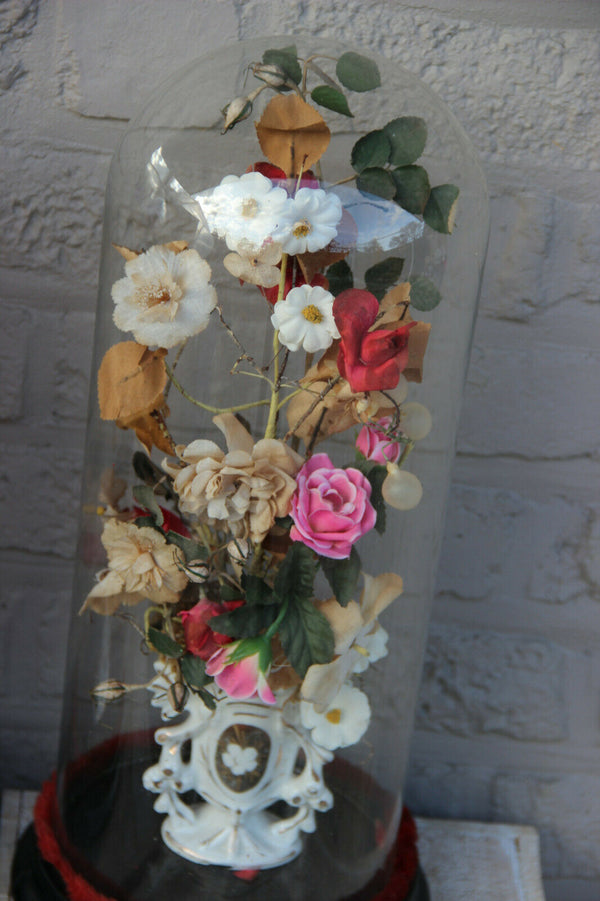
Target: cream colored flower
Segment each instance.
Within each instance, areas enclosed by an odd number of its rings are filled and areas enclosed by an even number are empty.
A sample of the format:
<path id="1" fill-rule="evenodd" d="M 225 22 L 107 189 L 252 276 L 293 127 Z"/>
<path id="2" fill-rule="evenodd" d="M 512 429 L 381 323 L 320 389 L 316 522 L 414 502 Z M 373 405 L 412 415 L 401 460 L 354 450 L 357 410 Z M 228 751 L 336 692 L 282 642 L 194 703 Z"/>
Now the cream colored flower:
<path id="1" fill-rule="evenodd" d="M 267 288 L 278 285 L 282 273 L 276 264 L 280 262 L 282 254 L 280 245 L 270 240 L 266 241 L 258 251 L 249 241 L 241 240 L 237 252 L 232 252 L 225 256 L 223 263 L 226 269 L 234 276 L 245 282 Z"/>
<path id="2" fill-rule="evenodd" d="M 108 567 L 100 576 L 99 580 L 87 597 L 82 610 L 90 609 L 102 614 L 114 614 L 121 604 L 133 605 L 145 599 L 158 603 L 176 603 L 188 580 L 181 568 L 179 552 L 176 546 L 168 544 L 164 536 L 153 528 L 139 527 L 132 523 L 109 518 L 105 523 L 101 540 L 108 555 Z"/>
<path id="3" fill-rule="evenodd" d="M 131 331 L 138 344 L 171 348 L 205 329 L 208 324 L 210 314 L 217 304 L 216 290 L 209 283 L 211 270 L 207 262 L 194 249 L 187 249 L 177 253 L 164 245 L 156 245 L 127 262 L 125 266 L 126 277 L 119 280 L 113 285 L 112 296 L 115 303 L 113 318 L 117 327 L 124 331 Z"/>
<path id="4" fill-rule="evenodd" d="M 364 587 L 360 602 L 350 601 L 344 608 L 333 598 L 323 603 L 319 608 L 331 624 L 334 636 L 336 657 L 330 664 L 316 664 L 309 667 L 301 688 L 302 698 L 313 703 L 318 711 L 322 712 L 330 705 L 351 673 L 363 671 L 368 663 L 373 662 L 386 654 L 385 641 L 386 636 L 376 618 L 402 593 L 402 577 L 392 573 L 385 573 L 375 577 L 364 574 Z"/>
<path id="5" fill-rule="evenodd" d="M 162 467 L 174 478 L 174 489 L 180 497 L 182 511 L 195 515 L 205 515 L 212 524 L 226 529 L 239 539 L 248 537 L 254 542 L 261 542 L 274 523 L 276 517 L 284 517 L 289 511 L 291 498 L 296 488 L 295 475 L 304 460 L 281 441 L 274 439 L 263 439 L 254 444 L 252 437 L 232 414 L 221 414 L 212 420 L 225 436 L 228 449 L 227 454 L 214 442 L 202 439 L 193 442 L 178 453 L 184 466 L 178 467 L 165 460 Z"/>

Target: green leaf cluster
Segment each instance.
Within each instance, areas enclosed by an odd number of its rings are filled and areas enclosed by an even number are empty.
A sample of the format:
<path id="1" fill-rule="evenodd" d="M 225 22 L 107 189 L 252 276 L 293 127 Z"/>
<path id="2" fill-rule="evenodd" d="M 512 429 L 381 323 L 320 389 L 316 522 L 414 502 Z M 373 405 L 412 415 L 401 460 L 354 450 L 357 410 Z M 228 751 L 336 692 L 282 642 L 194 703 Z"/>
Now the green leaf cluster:
<path id="1" fill-rule="evenodd" d="M 427 225 L 440 233 L 448 234 L 452 231 L 455 211 L 459 190 L 455 185 L 447 184 L 432 187 L 426 169 L 416 163 L 424 151 L 427 139 L 427 127 L 423 118 L 412 116 L 403 116 L 390 121 L 381 129 L 374 130 L 361 137 L 354 145 L 351 152 L 351 164 L 357 175 L 356 183 L 360 191 L 394 201 L 413 215 L 422 215 Z"/>
<path id="2" fill-rule="evenodd" d="M 312 551 L 300 542 L 294 542 L 288 551 L 279 568 L 272 587 L 258 575 L 245 573 L 242 582 L 246 603 L 235 610 L 212 618 L 211 627 L 236 639 L 251 638 L 275 628 L 279 636 L 283 649 L 296 672 L 303 677 L 310 664 L 328 662 L 333 658 L 334 640 L 330 624 L 312 602 L 314 581 L 318 566 L 318 559 Z"/>

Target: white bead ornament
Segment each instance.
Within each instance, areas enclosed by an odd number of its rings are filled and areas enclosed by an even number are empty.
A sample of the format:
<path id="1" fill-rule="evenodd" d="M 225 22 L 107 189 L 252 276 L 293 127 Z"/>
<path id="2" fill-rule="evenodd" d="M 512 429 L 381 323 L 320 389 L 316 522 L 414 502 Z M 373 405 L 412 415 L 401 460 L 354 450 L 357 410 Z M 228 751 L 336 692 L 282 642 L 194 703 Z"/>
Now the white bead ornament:
<path id="1" fill-rule="evenodd" d="M 390 463 L 387 467 L 388 473 L 382 485 L 382 495 L 386 503 L 398 510 L 410 510 L 417 506 L 421 499 L 423 491 L 420 480 L 413 474 L 400 468 L 395 464 Z"/>
<path id="2" fill-rule="evenodd" d="M 401 430 L 411 441 L 419 441 L 424 439 L 429 433 L 432 427 L 432 418 L 428 409 L 422 404 L 415 402 L 409 402 L 402 407 L 402 413 L 400 423 Z"/>

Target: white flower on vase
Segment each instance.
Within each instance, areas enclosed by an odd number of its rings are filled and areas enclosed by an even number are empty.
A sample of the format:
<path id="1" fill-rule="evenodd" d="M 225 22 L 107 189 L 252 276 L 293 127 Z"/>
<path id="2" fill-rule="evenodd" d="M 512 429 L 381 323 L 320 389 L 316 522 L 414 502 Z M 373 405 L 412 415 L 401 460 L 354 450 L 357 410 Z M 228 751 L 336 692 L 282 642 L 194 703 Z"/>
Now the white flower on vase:
<path id="1" fill-rule="evenodd" d="M 342 217 L 342 204 L 336 194 L 329 193 L 319 188 L 300 188 L 290 200 L 285 211 L 286 218 L 273 236 L 281 245 L 284 252 L 295 255 L 319 250 L 325 247 L 336 237 L 338 225 Z"/>
<path id="2" fill-rule="evenodd" d="M 205 329 L 209 321 L 209 317 L 217 302 L 216 290 L 209 283 L 211 269 L 207 262 L 193 248 L 177 253 L 163 245 L 154 245 L 125 264 L 126 277 L 119 280 L 113 285 L 112 296 L 115 303 L 113 318 L 116 326 L 123 331 L 131 331 L 138 344 L 171 348 Z"/>
<path id="3" fill-rule="evenodd" d="M 233 251 L 250 246 L 260 249 L 279 227 L 281 219 L 289 203 L 288 195 L 284 188 L 273 185 L 270 179 L 258 172 L 251 172 L 240 176 L 231 175 L 225 176 L 219 185 L 210 191 L 197 196 L 207 220 L 210 230 L 225 239 L 228 248 Z"/>
<path id="4" fill-rule="evenodd" d="M 247 747 L 243 748 L 239 744 L 231 742 L 222 756 L 222 760 L 224 764 L 234 775 L 238 776 L 252 772 L 256 768 L 258 760 L 258 754 L 256 749 L 252 747 Z"/>
<path id="5" fill-rule="evenodd" d="M 312 740 L 317 744 L 329 750 L 352 745 L 358 742 L 367 729 L 370 721 L 370 708 L 367 696 L 358 689 L 348 684 L 344 684 L 328 706 L 320 713 L 311 702 L 301 701 L 301 717 L 303 726 L 310 731 Z"/>
<path id="6" fill-rule="evenodd" d="M 333 631 L 335 643 L 333 661 L 326 664 L 314 664 L 309 667 L 302 683 L 301 692 L 302 698 L 313 703 L 319 712 L 326 710 L 340 691 L 341 687 L 352 674 L 364 671 L 369 665 L 387 654 L 387 633 L 379 624 L 377 618 L 402 592 L 402 579 L 394 573 L 385 573 L 372 577 L 364 573 L 364 589 L 359 603 L 352 600 L 343 608 L 334 597 L 320 605 L 320 612 L 328 619 Z"/>
<path id="7" fill-rule="evenodd" d="M 367 625 L 356 637 L 352 645 L 352 649 L 357 652 L 359 656 L 355 660 L 352 673 L 360 673 L 366 670 L 370 664 L 380 660 L 388 654 L 387 648 L 388 632 L 376 621 Z"/>
<path id="8" fill-rule="evenodd" d="M 271 319 L 274 328 L 279 330 L 279 339 L 289 350 L 296 351 L 302 348 L 307 352 L 312 353 L 327 349 L 340 335 L 334 320 L 332 311 L 334 296 L 323 288 L 318 286 L 303 285 L 290 290 L 285 299 L 277 302 Z"/>

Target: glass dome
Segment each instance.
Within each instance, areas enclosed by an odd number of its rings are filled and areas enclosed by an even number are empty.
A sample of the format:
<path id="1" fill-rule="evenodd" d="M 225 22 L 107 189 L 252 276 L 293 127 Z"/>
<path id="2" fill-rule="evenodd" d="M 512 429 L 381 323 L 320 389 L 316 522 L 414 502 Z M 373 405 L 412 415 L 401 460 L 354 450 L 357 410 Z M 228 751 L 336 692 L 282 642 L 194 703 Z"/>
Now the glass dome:
<path id="1" fill-rule="evenodd" d="M 306 36 L 249 41 L 205 55 L 158 89 L 129 126 L 113 159 L 107 189 L 96 333 L 79 547 L 57 787 L 61 851 L 96 891 L 115 899 L 211 898 L 334 899 L 376 897 L 390 875 L 456 431 L 488 233 L 487 196 L 480 166 L 464 132 L 439 98 L 396 63 Z"/>

